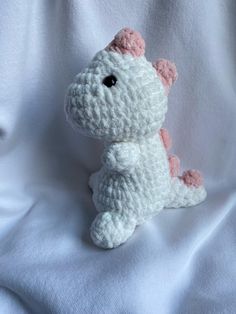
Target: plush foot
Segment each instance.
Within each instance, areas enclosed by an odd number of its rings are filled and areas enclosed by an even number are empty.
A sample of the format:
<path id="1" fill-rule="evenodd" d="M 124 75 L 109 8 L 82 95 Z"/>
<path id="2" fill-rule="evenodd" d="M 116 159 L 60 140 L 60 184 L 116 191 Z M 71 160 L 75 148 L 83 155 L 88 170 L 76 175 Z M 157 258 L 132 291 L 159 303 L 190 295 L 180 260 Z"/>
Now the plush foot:
<path id="1" fill-rule="evenodd" d="M 111 212 L 102 212 L 97 215 L 91 226 L 91 230 L 90 234 L 93 241 L 96 245 L 102 248 L 109 249 L 114 248 L 120 245 L 126 241 L 133 233 L 136 227 L 136 223 L 135 219 L 119 213 L 113 211 Z"/>

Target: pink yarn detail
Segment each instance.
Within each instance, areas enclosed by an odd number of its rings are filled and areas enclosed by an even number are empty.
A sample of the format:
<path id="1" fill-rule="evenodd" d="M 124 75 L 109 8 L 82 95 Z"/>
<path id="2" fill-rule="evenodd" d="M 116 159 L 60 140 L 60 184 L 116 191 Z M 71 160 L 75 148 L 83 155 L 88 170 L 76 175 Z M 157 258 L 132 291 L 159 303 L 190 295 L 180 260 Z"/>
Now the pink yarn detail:
<path id="1" fill-rule="evenodd" d="M 139 57 L 145 54 L 145 42 L 140 33 L 131 29 L 127 27 L 121 30 L 117 33 L 112 41 L 105 49 L 111 51 L 117 52 L 123 54 L 130 54 L 134 57 Z"/>
<path id="2" fill-rule="evenodd" d="M 168 157 L 170 173 L 171 177 L 177 177 L 179 175 L 180 167 L 180 162 L 179 158 L 175 155 L 172 155 Z"/>
<path id="3" fill-rule="evenodd" d="M 200 172 L 196 170 L 187 170 L 189 171 L 185 171 L 181 177 L 179 178 L 182 179 L 187 186 L 199 187 L 203 185 L 203 178 Z"/>
<path id="4" fill-rule="evenodd" d="M 164 146 L 167 151 L 171 148 L 172 144 L 172 140 L 167 129 L 163 128 L 162 127 L 159 131 L 159 134 L 163 143 Z"/>
<path id="5" fill-rule="evenodd" d="M 175 64 L 168 60 L 164 59 L 160 59 L 153 63 L 153 67 L 156 69 L 157 73 L 161 79 L 166 91 L 166 94 L 168 94 L 171 86 L 177 79 L 178 75 L 177 70 Z"/>

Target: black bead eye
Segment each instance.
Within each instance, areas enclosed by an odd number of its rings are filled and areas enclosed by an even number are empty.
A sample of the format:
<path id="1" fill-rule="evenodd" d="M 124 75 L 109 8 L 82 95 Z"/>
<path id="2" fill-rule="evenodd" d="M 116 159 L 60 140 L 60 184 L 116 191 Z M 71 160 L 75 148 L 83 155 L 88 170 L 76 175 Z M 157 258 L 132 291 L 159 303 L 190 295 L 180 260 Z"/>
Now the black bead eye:
<path id="1" fill-rule="evenodd" d="M 117 79 L 114 75 L 110 75 L 106 77 L 105 77 L 103 81 L 103 84 L 109 88 L 110 88 L 110 87 L 115 85 L 117 81 Z"/>

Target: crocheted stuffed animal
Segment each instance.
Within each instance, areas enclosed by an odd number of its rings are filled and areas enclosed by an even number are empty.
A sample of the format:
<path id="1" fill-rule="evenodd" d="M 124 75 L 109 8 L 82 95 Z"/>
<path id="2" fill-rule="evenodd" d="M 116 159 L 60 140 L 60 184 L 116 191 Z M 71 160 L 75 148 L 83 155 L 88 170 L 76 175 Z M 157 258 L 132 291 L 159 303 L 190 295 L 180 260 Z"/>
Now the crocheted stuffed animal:
<path id="1" fill-rule="evenodd" d="M 93 191 L 93 201 L 99 213 L 93 222 L 91 228 L 91 237 L 96 245 L 103 248 L 114 248 L 125 242 L 133 233 L 136 227 L 160 212 L 164 208 L 175 208 L 195 205 L 203 201 L 206 196 L 206 191 L 203 186 L 201 174 L 195 170 L 188 170 L 179 177 L 179 159 L 175 156 L 168 156 L 167 150 L 171 147 L 171 140 L 167 130 L 161 128 L 167 111 L 167 96 L 172 85 L 177 78 L 176 66 L 168 60 L 161 59 L 153 63 L 148 62 L 144 56 L 145 48 L 145 42 L 139 33 L 128 28 L 123 28 L 105 49 L 97 53 L 87 68 L 75 77 L 74 82 L 69 86 L 66 98 L 65 110 L 69 122 L 84 135 L 90 136 L 104 141 L 104 151 L 102 157 L 102 168 L 90 177 L 89 184 Z"/>

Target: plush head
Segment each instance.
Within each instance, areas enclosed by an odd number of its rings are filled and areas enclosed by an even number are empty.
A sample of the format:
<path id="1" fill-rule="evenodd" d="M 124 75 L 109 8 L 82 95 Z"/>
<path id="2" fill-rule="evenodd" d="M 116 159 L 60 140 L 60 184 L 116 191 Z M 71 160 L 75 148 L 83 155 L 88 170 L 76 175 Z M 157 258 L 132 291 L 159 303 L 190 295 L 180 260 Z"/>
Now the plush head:
<path id="1" fill-rule="evenodd" d="M 147 61 L 144 55 L 145 51 L 145 42 L 139 33 L 128 28 L 124 28 L 118 33 L 110 44 L 103 50 L 97 53 L 87 68 L 76 76 L 73 83 L 69 86 L 66 98 L 65 108 L 68 120 L 78 130 L 86 135 L 108 141 L 122 141 L 135 140 L 153 134 L 159 130 L 164 120 L 167 109 L 167 95 L 171 86 L 178 76 L 174 64 L 169 61 L 163 59 L 159 60 L 153 64 Z"/>

